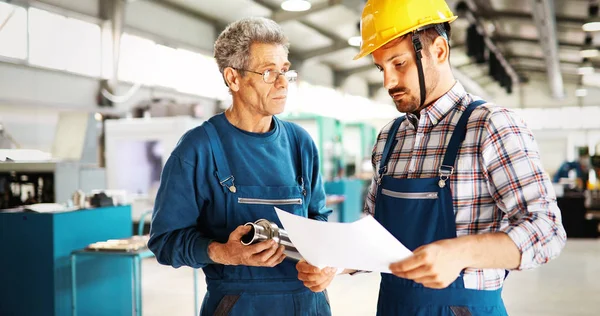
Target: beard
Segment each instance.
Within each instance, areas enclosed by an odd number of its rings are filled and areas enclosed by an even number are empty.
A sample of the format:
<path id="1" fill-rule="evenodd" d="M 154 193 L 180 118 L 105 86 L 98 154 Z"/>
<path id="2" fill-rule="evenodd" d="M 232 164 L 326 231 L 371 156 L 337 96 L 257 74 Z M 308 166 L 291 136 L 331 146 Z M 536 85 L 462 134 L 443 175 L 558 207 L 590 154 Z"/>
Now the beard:
<path id="1" fill-rule="evenodd" d="M 394 94 L 398 93 L 402 93 L 404 94 L 393 100 L 397 110 L 402 113 L 408 113 L 417 111 L 420 105 L 420 98 L 418 98 L 412 93 L 410 89 L 402 87 L 396 87 L 388 91 L 392 99 Z"/>
<path id="2" fill-rule="evenodd" d="M 393 94 L 402 93 L 402 95 L 393 100 L 398 111 L 404 113 L 414 113 L 419 111 L 428 105 L 423 103 L 423 107 L 421 107 L 420 88 L 413 93 L 410 88 L 397 86 L 388 90 L 389 95 L 393 98 Z M 428 65 L 424 72 L 425 78 L 425 85 L 426 97 L 437 88 L 439 81 L 439 71 L 430 65 Z"/>

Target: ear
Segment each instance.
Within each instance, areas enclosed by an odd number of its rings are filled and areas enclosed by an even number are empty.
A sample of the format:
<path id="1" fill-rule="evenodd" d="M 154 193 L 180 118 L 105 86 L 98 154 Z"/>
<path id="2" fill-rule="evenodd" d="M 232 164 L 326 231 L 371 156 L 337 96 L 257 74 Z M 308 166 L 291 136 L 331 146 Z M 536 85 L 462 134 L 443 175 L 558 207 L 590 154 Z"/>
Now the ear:
<path id="1" fill-rule="evenodd" d="M 240 87 L 240 77 L 238 72 L 232 68 L 228 67 L 224 69 L 224 71 L 223 76 L 230 90 L 235 92 L 239 91 Z"/>
<path id="2" fill-rule="evenodd" d="M 435 63 L 440 64 L 447 62 L 449 57 L 449 46 L 447 41 L 441 36 L 437 36 L 429 48 L 431 56 Z"/>

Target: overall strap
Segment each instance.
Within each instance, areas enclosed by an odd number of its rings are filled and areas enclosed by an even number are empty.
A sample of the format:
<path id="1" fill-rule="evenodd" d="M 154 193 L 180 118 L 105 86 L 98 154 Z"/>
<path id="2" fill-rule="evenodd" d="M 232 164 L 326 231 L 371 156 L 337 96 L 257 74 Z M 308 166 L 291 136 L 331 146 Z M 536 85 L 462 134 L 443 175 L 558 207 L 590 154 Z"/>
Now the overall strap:
<path id="1" fill-rule="evenodd" d="M 224 153 L 222 143 L 216 130 L 213 124 L 206 120 L 202 125 L 203 129 L 207 133 L 213 157 L 215 162 L 215 166 L 216 170 L 215 175 L 218 179 L 220 184 L 225 188 L 226 188 L 231 192 L 235 194 L 236 190 L 234 182 L 234 177 L 231 172 L 229 166 L 227 159 Z"/>
<path id="2" fill-rule="evenodd" d="M 456 160 L 460 147 L 466 136 L 467 129 L 466 128 L 470 116 L 475 108 L 487 102 L 479 99 L 478 101 L 474 101 L 468 105 L 465 111 L 460 118 L 455 128 L 448 145 L 446 151 L 442 164 L 439 169 L 440 177 L 440 185 L 441 187 L 445 186 L 445 182 L 453 173 Z"/>
<path id="3" fill-rule="evenodd" d="M 289 139 L 295 141 L 295 150 L 297 162 L 296 167 L 297 171 L 296 172 L 296 181 L 302 186 L 303 194 L 306 195 L 306 192 L 304 180 L 304 172 L 303 151 L 297 134 L 296 129 L 293 124 L 289 122 L 281 121 L 283 123 L 282 126 L 286 131 Z"/>
<path id="4" fill-rule="evenodd" d="M 387 164 L 391 156 L 393 149 L 397 143 L 396 136 L 398 130 L 400 125 L 406 118 L 406 116 L 403 116 L 396 119 L 390 129 L 388 133 L 386 141 L 380 162 L 378 174 L 379 174 L 379 179 L 381 179 L 387 170 Z"/>
<path id="5" fill-rule="evenodd" d="M 466 136 L 467 129 L 466 128 L 469 118 L 471 114 L 475 108 L 487 102 L 480 100 L 479 101 L 475 101 L 469 104 L 459 120 L 455 128 L 447 148 L 442 165 L 446 167 L 453 167 L 455 163 L 459 149 Z"/>

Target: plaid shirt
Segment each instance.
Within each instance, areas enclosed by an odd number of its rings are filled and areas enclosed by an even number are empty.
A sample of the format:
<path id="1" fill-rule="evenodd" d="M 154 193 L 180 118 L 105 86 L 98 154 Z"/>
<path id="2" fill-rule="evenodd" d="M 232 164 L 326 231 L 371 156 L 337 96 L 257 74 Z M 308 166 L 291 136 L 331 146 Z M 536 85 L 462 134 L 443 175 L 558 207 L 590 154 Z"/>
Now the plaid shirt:
<path id="1" fill-rule="evenodd" d="M 515 243 L 522 254 L 519 270 L 534 268 L 558 256 L 565 244 L 566 235 L 561 223 L 561 216 L 549 177 L 542 168 L 537 145 L 532 134 L 523 121 L 510 110 L 488 103 L 474 109 L 468 123 L 466 137 L 460 149 L 454 171 L 450 181 L 458 236 L 496 232 L 505 232 Z M 387 175 L 397 178 L 422 178 L 439 177 L 438 170 L 443 158 L 451 135 L 462 113 L 475 98 L 467 93 L 459 82 L 452 89 L 433 104 L 421 111 L 420 119 L 413 114 L 407 114 L 407 118 L 400 126 L 396 137 L 398 141 L 389 160 Z M 505 274 L 503 269 L 477 269 L 467 268 L 464 277 L 465 287 L 470 289 L 493 290 L 502 287 Z M 381 130 L 373 151 L 372 161 L 375 173 L 365 204 L 365 212 L 373 215 L 377 185 L 375 180 L 388 132 L 391 127 L 391 122 Z"/>

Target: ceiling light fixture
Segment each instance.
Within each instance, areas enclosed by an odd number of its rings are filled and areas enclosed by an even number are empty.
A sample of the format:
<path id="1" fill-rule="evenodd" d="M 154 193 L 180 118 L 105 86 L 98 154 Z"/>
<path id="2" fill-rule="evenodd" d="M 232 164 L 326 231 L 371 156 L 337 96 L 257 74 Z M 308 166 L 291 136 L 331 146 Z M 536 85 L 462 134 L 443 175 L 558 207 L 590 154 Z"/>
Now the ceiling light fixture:
<path id="1" fill-rule="evenodd" d="M 581 75 L 587 75 L 594 74 L 595 70 L 593 66 L 593 65 L 588 58 L 584 58 L 582 63 L 578 68 L 578 74 Z"/>
<path id="2" fill-rule="evenodd" d="M 350 46 L 359 47 L 360 47 L 362 43 L 362 39 L 361 36 L 353 36 L 348 39 L 348 43 Z"/>
<path id="3" fill-rule="evenodd" d="M 586 49 L 580 51 L 580 54 L 582 58 L 593 58 L 599 56 L 599 51 L 596 49 Z"/>
<path id="4" fill-rule="evenodd" d="M 593 32 L 600 31 L 600 22 L 589 22 L 584 24 L 583 23 L 582 30 L 586 32 Z"/>
<path id="5" fill-rule="evenodd" d="M 311 8 L 311 4 L 309 1 L 305 0 L 286 0 L 281 4 L 281 8 L 286 11 L 298 12 L 302 11 L 306 11 L 310 9 Z"/>
<path id="6" fill-rule="evenodd" d="M 583 66 L 578 68 L 578 74 L 581 75 L 586 75 L 593 74 L 594 72 L 594 67 L 590 66 Z"/>
<path id="7" fill-rule="evenodd" d="M 578 97 L 583 97 L 587 96 L 587 90 L 582 88 L 575 90 L 575 95 Z"/>

